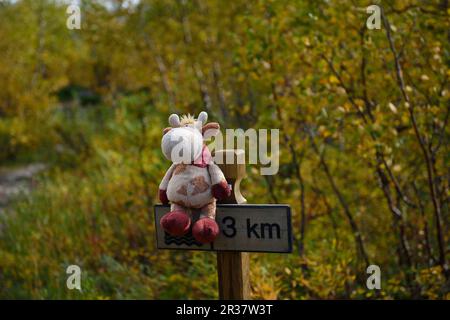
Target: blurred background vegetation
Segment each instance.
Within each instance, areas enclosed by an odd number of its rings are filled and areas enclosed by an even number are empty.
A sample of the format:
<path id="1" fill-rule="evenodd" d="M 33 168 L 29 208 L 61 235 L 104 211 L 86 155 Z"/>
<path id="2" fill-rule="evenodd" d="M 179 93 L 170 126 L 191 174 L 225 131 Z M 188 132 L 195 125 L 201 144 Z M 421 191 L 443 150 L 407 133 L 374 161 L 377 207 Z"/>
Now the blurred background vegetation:
<path id="1" fill-rule="evenodd" d="M 160 152 L 160 140 L 170 112 L 197 114 L 204 109 L 225 128 L 279 128 L 281 133 L 280 172 L 274 176 L 260 176 L 257 166 L 247 167 L 249 175 L 242 188 L 250 203 L 287 203 L 292 206 L 295 241 L 294 254 L 251 254 L 252 297 L 263 299 L 354 298 L 400 299 L 405 298 L 449 299 L 449 167 L 449 8 L 447 0 L 358 1 L 354 0 L 208 1 L 195 0 L 81 1 L 81 31 L 66 28 L 68 2 L 44 0 L 2 0 L 0 8 L 0 298 L 64 299 L 171 298 L 217 298 L 215 253 L 160 251 L 155 248 L 153 212 L 158 185 L 169 164 Z M 366 29 L 366 6 L 376 3 L 384 7 L 381 30 Z M 82 292 L 66 289 L 66 266 L 77 263 L 82 269 Z M 382 289 L 377 292 L 366 289 L 366 266 L 377 263 L 382 271 Z"/>

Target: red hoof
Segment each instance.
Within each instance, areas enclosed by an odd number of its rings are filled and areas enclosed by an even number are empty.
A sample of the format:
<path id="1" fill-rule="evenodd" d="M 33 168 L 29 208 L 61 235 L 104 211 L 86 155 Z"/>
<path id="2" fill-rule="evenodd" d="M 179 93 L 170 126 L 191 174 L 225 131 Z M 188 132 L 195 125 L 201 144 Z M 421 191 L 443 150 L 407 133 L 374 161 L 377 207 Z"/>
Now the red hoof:
<path id="1" fill-rule="evenodd" d="M 198 242 L 203 243 L 209 243 L 214 241 L 215 240 L 219 233 L 219 228 L 215 220 L 210 218 L 205 217 L 198 220 L 194 225 L 192 229 L 192 232 L 193 236 Z"/>
<path id="2" fill-rule="evenodd" d="M 160 221 L 160 224 L 164 230 L 168 233 L 173 236 L 181 236 L 185 235 L 188 231 L 191 223 L 191 219 L 189 217 L 184 211 L 180 210 L 176 210 L 168 213 L 163 216 Z"/>

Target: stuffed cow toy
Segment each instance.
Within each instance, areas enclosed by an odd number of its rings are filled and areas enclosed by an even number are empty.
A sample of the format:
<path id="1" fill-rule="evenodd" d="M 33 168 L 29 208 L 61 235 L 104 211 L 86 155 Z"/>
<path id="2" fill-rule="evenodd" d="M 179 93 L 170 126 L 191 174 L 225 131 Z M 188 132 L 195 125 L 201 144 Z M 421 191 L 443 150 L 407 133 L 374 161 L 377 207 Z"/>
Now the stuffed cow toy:
<path id="1" fill-rule="evenodd" d="M 197 119 L 189 115 L 180 117 L 175 114 L 170 115 L 169 120 L 170 127 L 164 129 L 161 145 L 163 154 L 172 164 L 164 176 L 159 187 L 159 199 L 164 204 L 170 203 L 170 211 L 161 218 L 160 223 L 163 229 L 172 236 L 183 236 L 192 228 L 192 235 L 199 243 L 208 243 L 213 242 L 219 233 L 219 227 L 215 220 L 216 212 L 216 199 L 222 199 L 228 197 L 231 193 L 231 189 L 226 180 L 222 171 L 214 162 L 204 140 L 219 134 L 219 124 L 214 122 L 206 123 L 208 117 L 206 112 L 201 112 Z M 192 213 L 197 210 L 200 214 L 199 219 L 194 222 Z"/>

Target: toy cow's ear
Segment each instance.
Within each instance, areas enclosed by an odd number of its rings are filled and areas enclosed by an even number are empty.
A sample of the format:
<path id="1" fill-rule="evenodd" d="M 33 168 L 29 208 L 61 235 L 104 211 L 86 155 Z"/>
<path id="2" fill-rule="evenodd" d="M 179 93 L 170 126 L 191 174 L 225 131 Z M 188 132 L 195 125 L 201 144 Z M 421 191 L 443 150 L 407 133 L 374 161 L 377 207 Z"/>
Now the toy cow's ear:
<path id="1" fill-rule="evenodd" d="M 208 114 L 204 111 L 202 111 L 199 115 L 197 119 L 201 124 L 201 125 L 205 125 L 207 121 L 208 117 Z"/>
<path id="2" fill-rule="evenodd" d="M 173 128 L 171 127 L 165 127 L 167 128 L 163 129 L 163 134 L 165 134 L 171 130 Z"/>
<path id="3" fill-rule="evenodd" d="M 220 126 L 218 123 L 214 122 L 210 122 L 202 127 L 202 130 L 203 138 L 206 140 L 217 135 L 220 131 Z"/>
<path id="4" fill-rule="evenodd" d="M 171 126 L 172 127 L 177 128 L 175 127 L 180 127 L 181 125 L 179 116 L 176 114 L 171 114 L 168 121 Z"/>

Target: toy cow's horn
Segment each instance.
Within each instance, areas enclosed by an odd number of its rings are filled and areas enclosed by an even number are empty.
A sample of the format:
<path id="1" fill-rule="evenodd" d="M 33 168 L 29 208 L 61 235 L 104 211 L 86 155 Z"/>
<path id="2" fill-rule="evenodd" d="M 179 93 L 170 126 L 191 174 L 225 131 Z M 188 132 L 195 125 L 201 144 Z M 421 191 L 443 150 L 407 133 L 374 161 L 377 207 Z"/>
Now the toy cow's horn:
<path id="1" fill-rule="evenodd" d="M 206 124 L 208 116 L 208 114 L 204 111 L 203 111 L 199 114 L 198 119 L 198 121 L 200 121 L 202 125 Z"/>
<path id="2" fill-rule="evenodd" d="M 179 116 L 176 114 L 171 114 L 168 119 L 169 123 L 173 128 L 180 127 L 181 125 Z"/>

